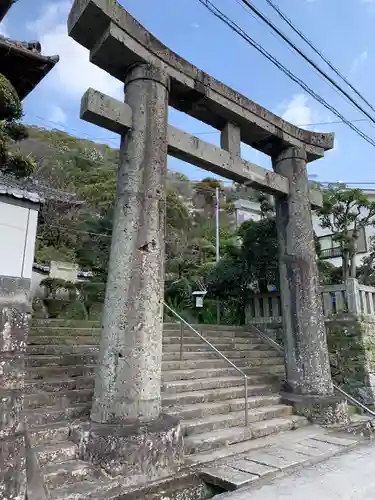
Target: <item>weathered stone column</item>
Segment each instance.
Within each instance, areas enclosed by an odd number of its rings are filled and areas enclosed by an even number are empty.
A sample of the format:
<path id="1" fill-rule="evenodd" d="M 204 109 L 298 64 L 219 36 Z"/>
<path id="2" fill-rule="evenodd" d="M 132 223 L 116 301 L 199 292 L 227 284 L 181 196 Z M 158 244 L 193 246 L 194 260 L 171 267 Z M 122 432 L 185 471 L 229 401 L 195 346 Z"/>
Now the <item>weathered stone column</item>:
<path id="1" fill-rule="evenodd" d="M 310 416 L 317 412 L 316 399 L 320 400 L 318 406 L 325 400 L 331 401 L 333 392 L 324 319 L 319 289 L 319 280 L 309 197 L 309 189 L 306 162 L 306 152 L 303 148 L 291 147 L 282 151 L 277 157 L 273 158 L 273 167 L 275 172 L 289 179 L 290 194 L 286 197 L 277 197 L 276 202 L 276 209 L 280 265 L 280 283 L 285 344 L 285 355 L 287 382 L 286 390 L 295 395 L 312 397 L 308 405 L 306 398 L 295 398 L 300 400 L 300 411 Z"/>
<path id="2" fill-rule="evenodd" d="M 162 304 L 164 285 L 164 255 L 165 187 L 167 164 L 167 130 L 169 78 L 157 68 L 147 65 L 139 65 L 131 69 L 126 78 L 125 85 L 126 101 L 133 110 L 132 129 L 122 138 L 120 161 L 117 176 L 117 191 L 100 349 L 91 418 L 91 432 L 84 454 L 113 474 L 124 474 L 133 482 L 141 474 L 149 480 L 168 474 L 173 466 L 179 460 L 180 428 L 176 419 L 161 414 L 161 376 L 163 319 Z"/>
<path id="3" fill-rule="evenodd" d="M 23 499 L 26 494 L 26 465 L 25 434 L 21 414 L 23 406 L 23 400 L 25 369 L 25 355 L 28 331 L 28 315 L 30 311 L 28 303 L 28 293 L 30 286 L 30 280 L 21 278 L 0 277 L 0 498 L 15 499 Z"/>

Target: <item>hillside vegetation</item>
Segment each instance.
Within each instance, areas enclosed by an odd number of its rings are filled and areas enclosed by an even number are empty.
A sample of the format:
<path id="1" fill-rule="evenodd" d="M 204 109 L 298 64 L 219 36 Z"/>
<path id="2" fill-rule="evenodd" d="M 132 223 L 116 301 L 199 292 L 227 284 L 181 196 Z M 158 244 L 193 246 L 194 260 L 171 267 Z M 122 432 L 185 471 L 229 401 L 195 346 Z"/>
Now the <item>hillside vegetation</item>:
<path id="1" fill-rule="evenodd" d="M 112 215 L 116 184 L 116 170 L 119 158 L 119 151 L 104 144 L 98 144 L 88 140 L 77 138 L 59 130 L 47 130 L 36 127 L 28 127 L 29 136 L 14 147 L 25 156 L 33 156 L 36 166 L 31 177 L 40 183 L 75 195 L 74 203 L 65 203 L 55 199 L 48 199 L 40 210 L 36 250 L 36 262 L 48 265 L 51 260 L 65 260 L 77 263 L 82 270 L 93 271 L 95 282 L 105 282 L 112 228 Z M 208 177 L 199 182 L 193 182 L 181 173 L 168 171 L 166 197 L 166 298 L 174 308 L 183 311 L 193 309 L 191 291 L 213 285 L 207 303 L 218 294 L 227 297 L 232 295 L 231 290 L 221 290 L 217 275 L 215 240 L 215 188 L 220 187 L 220 252 L 222 257 L 233 256 L 238 260 L 241 249 L 241 240 L 234 224 L 233 201 L 241 197 L 254 198 L 258 195 L 251 189 L 238 186 L 224 186 L 216 180 Z M 228 269 L 226 269 L 224 288 L 228 287 Z"/>

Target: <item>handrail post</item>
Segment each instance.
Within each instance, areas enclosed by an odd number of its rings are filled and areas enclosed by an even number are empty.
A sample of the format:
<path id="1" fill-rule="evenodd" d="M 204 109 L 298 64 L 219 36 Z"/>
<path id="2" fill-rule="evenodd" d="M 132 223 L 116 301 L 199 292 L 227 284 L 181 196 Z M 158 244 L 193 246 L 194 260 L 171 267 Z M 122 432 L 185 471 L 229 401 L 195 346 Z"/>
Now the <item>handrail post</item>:
<path id="1" fill-rule="evenodd" d="M 183 352 L 184 334 L 184 326 L 182 321 L 180 321 L 180 361 L 184 360 L 183 359 Z"/>
<path id="2" fill-rule="evenodd" d="M 245 396 L 245 424 L 246 428 L 249 424 L 248 407 L 248 378 L 246 374 L 244 377 Z"/>

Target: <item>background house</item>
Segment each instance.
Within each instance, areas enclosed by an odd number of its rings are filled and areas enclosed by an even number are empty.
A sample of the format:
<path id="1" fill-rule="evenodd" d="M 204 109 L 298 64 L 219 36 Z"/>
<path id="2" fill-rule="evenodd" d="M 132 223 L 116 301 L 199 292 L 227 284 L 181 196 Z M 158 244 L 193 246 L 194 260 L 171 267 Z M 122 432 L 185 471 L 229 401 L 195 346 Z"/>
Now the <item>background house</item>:
<path id="1" fill-rule="evenodd" d="M 333 236 L 330 230 L 321 227 L 319 218 L 313 211 L 313 228 L 319 240 L 321 248 L 321 258 L 326 260 L 339 268 L 342 264 L 341 251 L 339 242 L 333 240 Z M 260 207 L 260 203 L 256 201 L 249 201 L 244 199 L 240 199 L 235 202 L 235 217 L 237 228 L 246 220 L 259 220 L 261 215 Z M 368 226 L 360 230 L 358 242 L 358 251 L 356 256 L 357 266 L 361 265 L 364 257 L 368 256 L 371 248 L 371 240 L 375 235 L 375 227 Z M 362 191 L 371 201 L 375 201 L 375 189 L 368 189 Z"/>

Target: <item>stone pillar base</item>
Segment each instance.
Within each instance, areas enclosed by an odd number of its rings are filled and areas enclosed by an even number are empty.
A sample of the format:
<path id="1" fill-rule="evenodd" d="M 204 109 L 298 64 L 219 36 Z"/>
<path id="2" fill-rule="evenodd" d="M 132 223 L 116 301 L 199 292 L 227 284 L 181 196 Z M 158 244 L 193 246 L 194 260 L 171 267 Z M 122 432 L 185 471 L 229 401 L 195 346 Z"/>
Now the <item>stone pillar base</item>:
<path id="1" fill-rule="evenodd" d="M 183 439 L 179 422 L 177 418 L 162 414 L 159 419 L 146 423 L 134 423 L 118 425 L 102 424 L 91 422 L 85 429 L 81 430 L 80 443 L 80 457 L 84 460 L 89 461 L 99 466 L 112 477 L 122 476 L 122 482 L 131 485 L 157 480 L 175 474 L 182 462 L 183 456 Z"/>
<path id="2" fill-rule="evenodd" d="M 346 400 L 341 396 L 332 395 L 326 396 L 305 395 L 289 393 L 285 392 L 281 394 L 282 400 L 285 404 L 289 404 L 293 406 L 294 412 L 298 415 L 304 416 L 314 423 L 321 425 L 346 424 L 350 422 L 348 411 L 348 406 Z"/>

